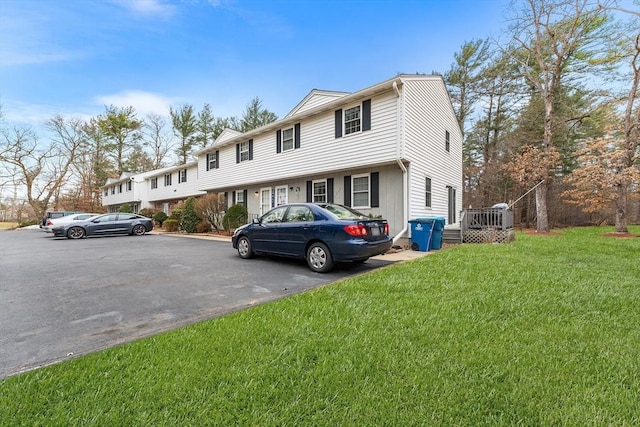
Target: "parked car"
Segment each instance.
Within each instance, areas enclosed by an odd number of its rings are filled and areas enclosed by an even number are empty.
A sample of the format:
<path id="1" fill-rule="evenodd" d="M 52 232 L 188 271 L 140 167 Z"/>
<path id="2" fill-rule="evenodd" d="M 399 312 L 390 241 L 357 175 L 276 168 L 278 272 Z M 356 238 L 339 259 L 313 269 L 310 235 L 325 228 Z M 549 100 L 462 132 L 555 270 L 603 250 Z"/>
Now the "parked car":
<path id="1" fill-rule="evenodd" d="M 66 237 L 70 239 L 80 239 L 89 236 L 94 236 L 112 234 L 125 234 L 141 236 L 153 229 L 153 223 L 151 219 L 140 215 L 129 213 L 110 213 L 97 216 L 84 221 L 76 222 L 70 222 L 59 226 L 55 226 L 51 229 L 55 237 Z"/>
<path id="2" fill-rule="evenodd" d="M 384 253 L 392 246 L 392 240 L 389 236 L 389 225 L 385 219 L 372 219 L 363 214 L 348 207 L 336 204 L 323 204 L 301 203 L 284 205 L 274 208 L 259 218 L 235 230 L 232 239 L 232 244 L 242 258 L 250 258 L 257 254 L 265 254 L 306 259 L 308 265 L 313 271 L 323 273 L 330 271 L 336 262 L 364 262 L 370 257 Z"/>
<path id="3" fill-rule="evenodd" d="M 46 224 L 47 220 L 52 219 L 60 218 L 66 216 L 74 214 L 80 212 L 72 211 L 49 211 L 45 213 L 45 214 L 42 218 L 39 225 L 39 228 L 43 228 Z"/>
<path id="4" fill-rule="evenodd" d="M 57 218 L 53 218 L 47 219 L 45 224 L 42 228 L 42 230 L 48 233 L 52 233 L 52 228 L 56 226 L 60 226 L 67 223 L 77 221 L 83 221 L 101 214 L 95 213 L 78 213 L 64 216 Z"/>

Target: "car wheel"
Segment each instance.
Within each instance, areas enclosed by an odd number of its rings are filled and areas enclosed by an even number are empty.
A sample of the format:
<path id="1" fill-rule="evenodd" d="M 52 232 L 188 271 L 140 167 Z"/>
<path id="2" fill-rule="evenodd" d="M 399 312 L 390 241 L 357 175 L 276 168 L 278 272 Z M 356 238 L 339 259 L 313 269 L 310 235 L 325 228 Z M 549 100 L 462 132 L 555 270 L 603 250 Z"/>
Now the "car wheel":
<path id="1" fill-rule="evenodd" d="M 245 236 L 241 236 L 237 243 L 237 248 L 239 256 L 244 259 L 248 259 L 253 257 L 253 252 L 251 244 L 249 238 Z"/>
<path id="2" fill-rule="evenodd" d="M 72 239 L 79 239 L 84 238 L 86 234 L 85 230 L 81 227 L 71 227 L 67 232 L 67 238 Z"/>
<path id="3" fill-rule="evenodd" d="M 329 250 L 325 244 L 319 242 L 315 242 L 309 247 L 307 251 L 307 255 L 306 259 L 309 266 L 314 272 L 325 273 L 329 271 L 333 268 L 333 262 L 331 254 Z"/>
<path id="4" fill-rule="evenodd" d="M 132 235 L 141 236 L 145 234 L 146 232 L 146 228 L 143 226 L 145 225 L 137 224 L 139 225 L 135 225 L 132 230 Z"/>

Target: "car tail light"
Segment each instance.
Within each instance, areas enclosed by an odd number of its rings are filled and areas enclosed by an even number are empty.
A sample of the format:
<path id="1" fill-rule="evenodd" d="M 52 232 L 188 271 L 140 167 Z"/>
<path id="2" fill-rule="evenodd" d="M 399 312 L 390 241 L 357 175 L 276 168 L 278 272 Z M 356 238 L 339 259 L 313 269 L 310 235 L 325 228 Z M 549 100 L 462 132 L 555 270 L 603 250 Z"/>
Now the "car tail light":
<path id="1" fill-rule="evenodd" d="M 46 222 L 46 226 L 51 226 L 53 225 L 52 221 L 48 220 Z"/>
<path id="2" fill-rule="evenodd" d="M 355 224 L 351 225 L 345 225 L 344 230 L 350 235 L 358 237 L 365 236 L 368 234 L 367 228 L 364 226 L 360 224 Z"/>
<path id="3" fill-rule="evenodd" d="M 389 233 L 389 225 L 387 222 L 384 226 L 384 232 L 387 236 Z"/>

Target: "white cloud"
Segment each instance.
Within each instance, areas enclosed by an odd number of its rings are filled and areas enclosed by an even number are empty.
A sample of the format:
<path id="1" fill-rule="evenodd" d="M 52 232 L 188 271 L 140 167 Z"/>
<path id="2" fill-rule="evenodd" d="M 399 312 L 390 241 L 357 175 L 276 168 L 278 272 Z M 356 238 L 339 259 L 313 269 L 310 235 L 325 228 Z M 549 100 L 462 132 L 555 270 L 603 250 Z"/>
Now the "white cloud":
<path id="1" fill-rule="evenodd" d="M 162 95 L 138 90 L 130 90 L 114 94 L 95 97 L 95 102 L 99 103 L 106 106 L 113 105 L 119 107 L 125 107 L 132 106 L 140 118 L 147 114 L 152 113 L 168 116 L 171 104 L 177 100 Z"/>
<path id="2" fill-rule="evenodd" d="M 175 6 L 168 4 L 163 0 L 114 0 L 115 3 L 137 14 L 144 15 L 151 15 L 158 16 L 158 15 L 166 17 L 173 15 L 175 12 Z"/>

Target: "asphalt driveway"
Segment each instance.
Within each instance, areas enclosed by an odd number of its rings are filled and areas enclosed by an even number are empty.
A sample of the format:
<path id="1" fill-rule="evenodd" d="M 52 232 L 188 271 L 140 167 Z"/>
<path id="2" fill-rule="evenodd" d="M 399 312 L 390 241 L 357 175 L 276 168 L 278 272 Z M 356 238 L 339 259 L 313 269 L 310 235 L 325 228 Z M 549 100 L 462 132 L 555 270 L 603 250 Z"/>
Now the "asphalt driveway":
<path id="1" fill-rule="evenodd" d="M 372 259 L 361 265 L 340 266 L 328 274 L 312 273 L 303 261 L 269 258 L 242 260 L 228 242 L 194 239 L 168 235 L 123 236 L 88 238 L 74 241 L 54 238 L 38 229 L 31 230 L 0 231 L 0 378 L 197 322 L 237 310 L 298 293 L 350 276 L 373 270 L 391 262 Z"/>

